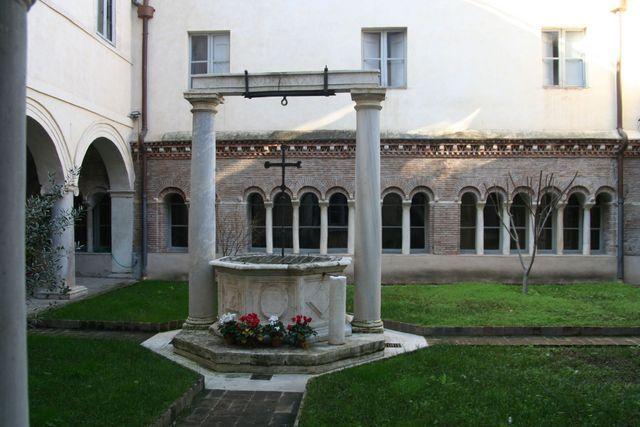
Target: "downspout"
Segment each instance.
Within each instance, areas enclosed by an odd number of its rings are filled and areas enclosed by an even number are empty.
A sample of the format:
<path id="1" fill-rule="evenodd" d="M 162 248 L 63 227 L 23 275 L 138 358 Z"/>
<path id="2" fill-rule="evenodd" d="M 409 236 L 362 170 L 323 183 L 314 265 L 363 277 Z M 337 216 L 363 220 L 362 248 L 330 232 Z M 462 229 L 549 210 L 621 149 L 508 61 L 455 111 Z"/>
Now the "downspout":
<path id="1" fill-rule="evenodd" d="M 625 201 L 624 190 L 624 154 L 628 141 L 628 136 L 623 127 L 623 110 L 622 87 L 621 71 L 622 57 L 623 21 L 623 13 L 627 8 L 627 0 L 621 0 L 619 7 L 612 11 L 618 15 L 619 23 L 619 36 L 618 55 L 616 65 L 616 129 L 620 139 L 620 147 L 617 153 L 617 196 L 618 200 L 617 207 L 617 279 L 623 281 L 624 279 L 624 205 Z"/>
<path id="2" fill-rule="evenodd" d="M 145 278 L 146 274 L 147 260 L 147 225 L 146 218 L 147 208 L 146 185 L 146 154 L 144 145 L 146 136 L 148 132 L 148 34 L 149 20 L 153 18 L 155 9 L 149 5 L 149 0 L 144 0 L 143 4 L 138 6 L 137 15 L 143 21 L 142 44 L 142 59 L 141 82 L 141 127 L 138 137 L 138 156 L 140 176 L 140 215 L 139 222 L 141 225 L 140 242 L 141 264 L 141 278 Z"/>

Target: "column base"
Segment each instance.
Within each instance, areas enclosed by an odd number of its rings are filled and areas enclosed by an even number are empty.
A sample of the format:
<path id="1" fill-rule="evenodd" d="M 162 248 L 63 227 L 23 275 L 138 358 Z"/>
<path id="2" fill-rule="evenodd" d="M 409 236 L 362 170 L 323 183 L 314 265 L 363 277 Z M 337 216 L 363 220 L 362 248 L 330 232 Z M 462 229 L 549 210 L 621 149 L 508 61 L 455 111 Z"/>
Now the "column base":
<path id="1" fill-rule="evenodd" d="M 65 300 L 73 300 L 86 295 L 88 291 L 86 287 L 82 286 L 75 286 L 67 292 L 63 292 L 58 290 L 53 290 L 43 289 L 36 291 L 34 297 L 37 299 Z"/>
<path id="2" fill-rule="evenodd" d="M 356 320 L 354 319 L 351 324 L 353 334 L 354 333 L 384 333 L 384 326 L 381 320 L 368 321 L 364 320 Z"/>
<path id="3" fill-rule="evenodd" d="M 181 329 L 192 330 L 208 330 L 210 326 L 216 322 L 217 320 L 215 316 L 207 317 L 203 318 L 199 317 L 193 317 L 189 316 L 183 325 Z"/>

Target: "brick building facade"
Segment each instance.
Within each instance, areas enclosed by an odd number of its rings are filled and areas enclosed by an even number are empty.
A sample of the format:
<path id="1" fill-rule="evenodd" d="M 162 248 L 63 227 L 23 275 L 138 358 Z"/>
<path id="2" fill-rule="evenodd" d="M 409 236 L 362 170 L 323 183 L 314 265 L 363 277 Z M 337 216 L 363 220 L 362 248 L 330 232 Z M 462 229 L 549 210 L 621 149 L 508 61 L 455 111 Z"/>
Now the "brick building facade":
<path id="1" fill-rule="evenodd" d="M 534 271 L 534 279 L 540 281 L 570 281 L 594 279 L 614 279 L 616 275 L 617 230 L 616 161 L 619 141 L 606 139 L 593 140 L 507 140 L 444 140 L 383 138 L 381 142 L 381 194 L 384 206 L 388 194 L 396 193 L 404 204 L 410 205 L 415 194 L 424 194 L 428 202 L 424 229 L 426 234 L 422 248 L 410 244 L 408 253 L 399 243 L 383 249 L 383 280 L 387 282 L 432 280 L 439 281 L 481 279 L 518 280 L 517 248 L 507 248 L 501 230 L 497 248 L 489 242 L 473 242 L 475 247 L 465 248 L 461 238 L 461 213 L 462 195 L 469 193 L 487 220 L 493 207 L 486 205 L 490 193 L 499 194 L 500 202 L 507 200 L 512 203 L 516 194 L 535 189 L 509 188 L 510 195 L 506 196 L 508 174 L 512 173 L 517 183 L 540 173 L 555 173 L 558 187 L 567 185 L 577 171 L 578 176 L 567 193 L 565 205 L 573 195 L 580 209 L 561 214 L 565 225 L 574 222 L 569 215 L 579 215 L 576 219 L 578 242 L 569 242 L 571 235 L 552 220 L 553 241 L 547 251 L 542 249 Z M 302 136 L 288 141 L 254 139 L 242 140 L 221 136 L 217 145 L 217 200 L 219 221 L 233 224 L 237 228 L 251 229 L 249 197 L 257 193 L 268 208 L 279 192 L 280 176 L 278 170 L 264 169 L 264 161 L 278 159 L 280 142 L 288 145 L 288 159 L 302 162 L 302 169 L 288 171 L 287 192 L 296 210 L 305 193 L 315 193 L 318 205 L 329 201 L 331 194 L 343 193 L 350 202 L 354 198 L 355 142 L 349 138 L 329 138 L 326 133 L 320 138 Z M 188 204 L 190 196 L 189 184 L 190 140 L 173 140 L 147 143 L 147 225 L 150 275 L 157 277 L 186 277 L 186 248 L 171 246 L 171 195 L 176 194 Z M 625 255 L 638 255 L 637 191 L 627 191 Z M 600 208 L 598 224 L 590 224 L 594 241 L 588 249 L 583 247 L 583 209 L 595 209 Z M 631 143 L 626 152 L 626 188 L 632 188 L 637 175 L 638 145 Z M 251 231 L 238 237 L 246 240 L 241 250 L 263 252 L 274 248 L 251 247 Z M 311 248 L 302 246 L 298 250 L 303 253 L 324 252 L 319 245 Z M 327 249 L 330 253 L 349 253 L 351 248 L 333 248 L 329 242 Z M 278 251 L 278 226 L 273 226 L 272 230 Z M 487 224 L 483 236 L 489 238 L 490 232 Z M 292 234 L 304 227 L 292 227 Z M 295 251 L 289 241 L 286 250 Z"/>

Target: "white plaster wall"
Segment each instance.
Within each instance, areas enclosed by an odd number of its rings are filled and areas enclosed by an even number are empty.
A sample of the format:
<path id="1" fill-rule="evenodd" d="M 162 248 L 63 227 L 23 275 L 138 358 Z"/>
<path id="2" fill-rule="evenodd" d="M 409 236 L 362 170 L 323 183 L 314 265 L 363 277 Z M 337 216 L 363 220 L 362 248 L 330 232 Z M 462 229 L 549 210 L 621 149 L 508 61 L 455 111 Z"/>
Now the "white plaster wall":
<path id="1" fill-rule="evenodd" d="M 436 134 L 473 131 L 524 134 L 550 133 L 615 136 L 615 62 L 618 38 L 617 17 L 609 11 L 618 4 L 613 0 L 400 0 L 319 1 L 281 0 L 260 1 L 245 0 L 153 0 L 156 15 L 151 22 L 150 57 L 150 139 L 160 139 L 165 132 L 190 131 L 191 121 L 188 103 L 181 97 L 188 84 L 188 32 L 193 31 L 231 31 L 231 72 L 244 72 L 320 70 L 326 65 L 331 69 L 359 69 L 361 65 L 361 28 L 407 27 L 408 84 L 406 89 L 390 89 L 382 113 L 382 131 L 422 134 Z M 291 99 L 288 108 L 280 107 L 278 99 L 257 100 L 229 99 L 220 110 L 217 127 L 224 131 L 351 129 L 355 128 L 355 115 L 348 95 L 327 99 Z M 588 88 L 584 89 L 546 89 L 542 88 L 541 31 L 543 27 L 586 27 Z M 640 107 L 639 66 L 634 42 L 640 27 L 640 14 L 637 2 L 632 1 L 624 18 L 627 31 L 625 73 L 625 126 L 631 131 L 636 130 Z"/>
<path id="2" fill-rule="evenodd" d="M 107 137 L 115 144 L 125 162 L 129 184 L 133 182 L 133 166 L 128 143 L 135 129 L 134 124 L 127 116 L 131 110 L 132 52 L 131 48 L 133 8 L 129 0 L 116 0 L 116 39 L 113 45 L 97 34 L 97 9 L 95 0 L 38 0 L 29 12 L 28 21 L 27 111 L 43 125 L 56 144 L 65 169 L 81 164 L 86 148 L 96 137 Z"/>

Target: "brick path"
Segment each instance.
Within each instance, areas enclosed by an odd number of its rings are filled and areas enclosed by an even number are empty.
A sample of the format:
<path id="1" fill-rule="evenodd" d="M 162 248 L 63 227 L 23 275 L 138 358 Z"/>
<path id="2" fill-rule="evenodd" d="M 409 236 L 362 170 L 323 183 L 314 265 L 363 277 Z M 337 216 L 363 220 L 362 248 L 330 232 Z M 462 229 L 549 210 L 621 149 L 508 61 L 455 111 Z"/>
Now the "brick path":
<path id="1" fill-rule="evenodd" d="M 548 337 L 532 336 L 530 337 L 440 337 L 426 338 L 429 345 L 447 344 L 454 345 L 528 345 L 551 346 L 588 346 L 592 345 L 605 346 L 631 346 L 640 345 L 640 337 Z"/>
<path id="2" fill-rule="evenodd" d="M 293 426 L 302 397 L 302 393 L 262 391 L 241 391 L 207 390 L 201 399 L 194 403 L 190 414 L 178 421 L 177 426 L 183 427 L 210 426 Z"/>
<path id="3" fill-rule="evenodd" d="M 53 329 L 28 329 L 29 334 L 52 336 L 64 336 L 80 338 L 103 339 L 111 339 L 130 340 L 140 343 L 155 335 L 155 333 L 119 331 L 107 331 L 85 330 Z"/>

